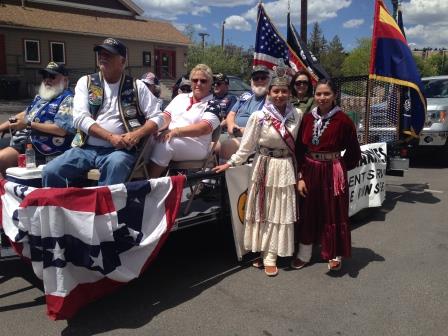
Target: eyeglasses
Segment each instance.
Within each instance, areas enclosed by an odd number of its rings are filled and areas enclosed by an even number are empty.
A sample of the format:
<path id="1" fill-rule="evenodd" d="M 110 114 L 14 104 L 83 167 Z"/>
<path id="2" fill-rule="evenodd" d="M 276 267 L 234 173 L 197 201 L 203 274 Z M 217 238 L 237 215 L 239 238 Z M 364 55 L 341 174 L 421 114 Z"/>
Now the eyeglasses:
<path id="1" fill-rule="evenodd" d="M 267 79 L 267 76 L 256 76 L 252 77 L 253 82 L 254 81 L 265 80 Z"/>
<path id="2" fill-rule="evenodd" d="M 46 79 L 48 78 L 52 80 L 54 80 L 56 77 L 56 75 L 47 73 L 43 73 L 42 77 L 44 78 L 42 79 Z"/>
<path id="3" fill-rule="evenodd" d="M 191 88 L 188 86 L 183 86 L 179 88 L 180 91 L 184 93 L 187 93 L 191 92 Z"/>
<path id="4" fill-rule="evenodd" d="M 220 86 L 225 84 L 225 82 L 214 82 L 214 84 L 212 85 L 216 86 Z"/>
<path id="5" fill-rule="evenodd" d="M 202 79 L 194 78 L 190 80 L 194 83 L 196 83 L 201 82 L 199 83 L 204 84 L 208 82 L 208 80 L 206 79 Z"/>
<path id="6" fill-rule="evenodd" d="M 297 86 L 304 85 L 308 85 L 309 83 L 309 81 L 303 80 L 297 80 L 296 82 L 295 80 L 295 85 Z"/>

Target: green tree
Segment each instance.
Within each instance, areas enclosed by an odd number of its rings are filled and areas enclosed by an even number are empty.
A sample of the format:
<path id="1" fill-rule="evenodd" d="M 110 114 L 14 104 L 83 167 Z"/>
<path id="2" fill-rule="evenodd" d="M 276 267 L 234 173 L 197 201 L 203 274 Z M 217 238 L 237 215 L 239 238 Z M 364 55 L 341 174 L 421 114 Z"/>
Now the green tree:
<path id="1" fill-rule="evenodd" d="M 250 62 L 252 61 L 252 57 L 248 57 L 248 52 L 242 48 L 234 45 L 226 45 L 226 49 L 222 50 L 221 46 L 215 45 L 211 45 L 204 48 L 200 45 L 196 44 L 189 47 L 187 55 L 187 68 L 189 72 L 196 64 L 203 63 L 209 65 L 214 73 L 221 72 L 230 75 L 235 75 L 245 77 L 247 72 L 250 71 Z"/>
<path id="2" fill-rule="evenodd" d="M 357 40 L 357 47 L 353 49 L 345 59 L 342 65 L 342 75 L 345 76 L 368 75 L 369 71 L 370 54 L 371 44 L 371 38 L 362 38 Z"/>
<path id="3" fill-rule="evenodd" d="M 438 75 L 437 74 L 437 67 L 433 64 L 430 62 L 429 57 L 424 59 L 421 56 L 413 55 L 414 60 L 420 73 L 421 77 Z"/>
<path id="4" fill-rule="evenodd" d="M 328 72 L 331 77 L 340 77 L 342 74 L 342 66 L 346 57 L 342 44 L 338 36 L 336 34 L 329 45 L 327 50 L 321 57 L 320 61 L 325 70 Z"/>
<path id="5" fill-rule="evenodd" d="M 314 55 L 319 61 L 321 57 L 326 51 L 327 49 L 327 42 L 318 23 L 316 21 L 313 26 L 313 29 L 308 40 L 308 47 L 309 49 Z"/>
<path id="6" fill-rule="evenodd" d="M 429 56 L 429 57 L 424 61 L 429 64 L 429 66 L 435 70 L 435 75 L 444 75 L 448 74 L 448 56 L 445 50 L 440 49 L 440 53 L 435 53 Z"/>

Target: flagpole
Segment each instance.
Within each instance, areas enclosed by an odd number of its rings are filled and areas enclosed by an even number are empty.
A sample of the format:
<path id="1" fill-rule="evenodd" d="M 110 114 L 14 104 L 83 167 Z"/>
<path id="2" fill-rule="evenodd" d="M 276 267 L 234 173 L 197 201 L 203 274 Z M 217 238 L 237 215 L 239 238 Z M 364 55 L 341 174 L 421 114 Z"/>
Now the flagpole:
<path id="1" fill-rule="evenodd" d="M 307 44 L 307 9 L 308 1 L 306 0 L 301 0 L 301 32 L 300 30 L 301 37 L 305 44 Z"/>
<path id="2" fill-rule="evenodd" d="M 368 139 L 369 127 L 370 121 L 369 123 L 370 111 L 371 100 L 372 82 L 373 80 L 368 77 L 367 78 L 367 89 L 366 96 L 367 94 L 366 101 L 366 105 L 364 123 L 364 144 L 368 144 Z"/>

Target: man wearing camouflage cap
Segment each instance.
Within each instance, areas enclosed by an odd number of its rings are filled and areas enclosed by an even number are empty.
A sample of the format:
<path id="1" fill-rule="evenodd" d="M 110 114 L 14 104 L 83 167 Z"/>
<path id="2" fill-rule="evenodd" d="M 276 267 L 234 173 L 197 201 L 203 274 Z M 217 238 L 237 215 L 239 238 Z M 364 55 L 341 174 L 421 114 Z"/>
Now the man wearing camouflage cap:
<path id="1" fill-rule="evenodd" d="M 220 109 L 220 116 L 221 122 L 225 120 L 232 107 L 233 107 L 237 100 L 236 96 L 229 94 L 229 79 L 225 74 L 219 73 L 214 75 L 213 80 L 214 78 L 213 89 L 213 100 L 215 100 L 219 103 Z"/>

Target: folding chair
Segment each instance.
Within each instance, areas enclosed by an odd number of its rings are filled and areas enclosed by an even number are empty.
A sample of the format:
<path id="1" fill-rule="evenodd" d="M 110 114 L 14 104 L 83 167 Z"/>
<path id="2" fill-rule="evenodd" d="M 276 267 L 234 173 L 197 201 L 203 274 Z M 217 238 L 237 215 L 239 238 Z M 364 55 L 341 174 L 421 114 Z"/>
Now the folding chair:
<path id="1" fill-rule="evenodd" d="M 218 126 L 213 132 L 209 150 L 206 156 L 203 160 L 172 161 L 169 163 L 168 170 L 168 174 L 173 170 L 194 170 L 202 172 L 205 172 L 206 169 L 215 167 L 218 163 L 217 157 L 214 151 L 219 139 L 221 132 L 221 126 Z M 190 185 L 190 195 L 189 200 L 184 211 L 185 216 L 189 212 L 192 202 L 199 189 L 200 185 L 204 182 L 199 182 L 194 185 Z"/>
<path id="2" fill-rule="evenodd" d="M 138 155 L 136 161 L 132 170 L 128 178 L 128 181 L 131 181 L 135 179 L 149 179 L 149 174 L 146 165 L 145 160 L 145 156 L 146 154 L 149 150 L 153 142 L 152 139 L 152 135 L 151 135 L 145 139 L 143 147 L 138 151 Z"/>
<path id="3" fill-rule="evenodd" d="M 127 182 L 135 179 L 149 179 L 149 175 L 146 167 L 144 158 L 145 154 L 149 149 L 152 143 L 151 138 L 153 136 L 149 136 L 143 140 L 144 144 L 141 148 L 137 150 L 137 158 L 134 164 L 134 166 L 129 176 Z M 90 169 L 87 174 L 87 180 L 92 181 L 99 181 L 100 173 L 99 169 Z"/>

